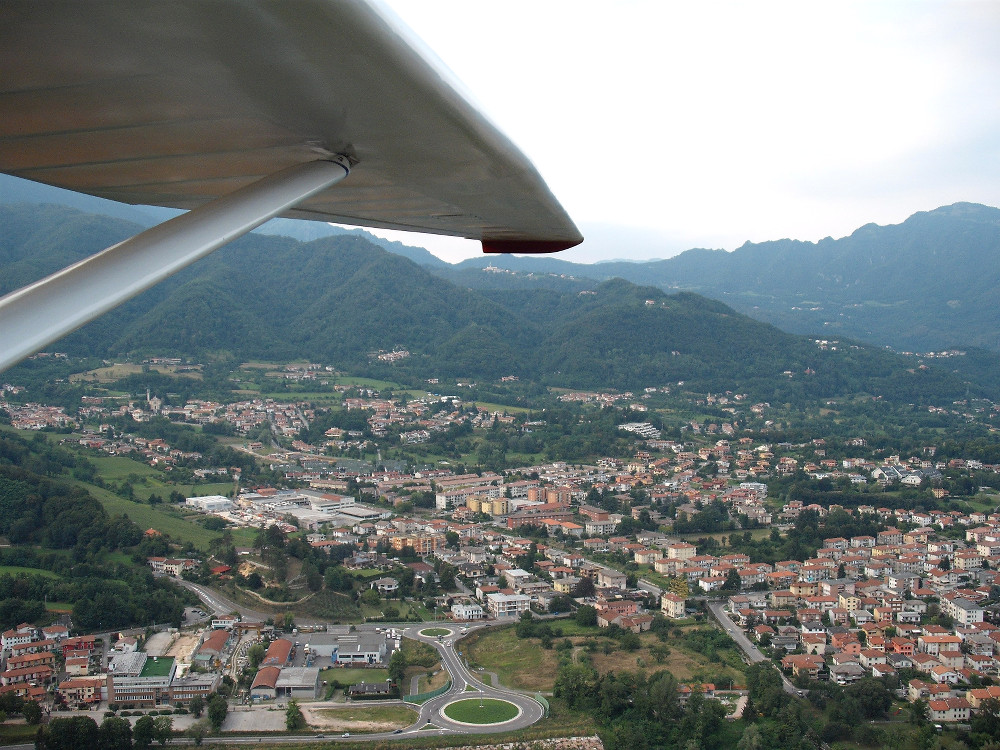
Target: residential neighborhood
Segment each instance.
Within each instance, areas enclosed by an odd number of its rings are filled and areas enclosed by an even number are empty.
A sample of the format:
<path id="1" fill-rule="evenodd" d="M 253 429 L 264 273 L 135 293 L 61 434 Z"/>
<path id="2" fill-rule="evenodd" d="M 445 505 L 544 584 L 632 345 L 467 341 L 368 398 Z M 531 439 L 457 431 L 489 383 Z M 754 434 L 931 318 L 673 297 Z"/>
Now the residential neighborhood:
<path id="1" fill-rule="evenodd" d="M 148 391 L 136 398 L 84 395 L 77 410 L 18 401 L 14 386 L 2 405 L 15 425 L 101 466 L 139 466 L 159 483 L 185 478 L 185 493 L 137 491 L 144 481 L 138 470 L 110 485 L 139 506 L 156 509 L 139 531 L 146 569 L 159 581 L 175 580 L 273 612 L 271 616 L 185 610 L 185 619 L 146 633 L 78 628 L 67 610 L 52 631 L 26 621 L 3 633 L 0 690 L 39 703 L 51 712 L 87 709 L 176 710 L 223 693 L 231 706 L 273 707 L 286 700 L 322 703 L 345 678 L 341 701 L 408 694 L 419 687 L 367 680 L 363 672 L 384 673 L 412 623 L 445 623 L 461 630 L 586 616 L 589 628 L 656 654 L 658 663 L 669 649 L 648 644 L 666 633 L 712 628 L 718 616 L 743 631 L 752 645 L 729 644 L 749 664 L 771 663 L 803 697 L 814 679 L 845 689 L 874 678 L 939 724 L 964 724 L 995 697 L 1000 671 L 1000 513 L 989 485 L 1000 465 L 925 444 L 908 453 L 876 450 L 861 436 L 768 438 L 767 429 L 750 430 L 738 417 L 746 412 L 765 425 L 774 408 L 737 393 L 707 394 L 692 403 L 733 417 L 689 420 L 669 431 L 639 415 L 669 387 L 632 392 L 571 391 L 557 396 L 565 408 L 621 412 L 607 436 L 617 450 L 579 460 L 550 459 L 491 467 L 404 458 L 459 435 L 526 440 L 551 424 L 545 411 L 530 415 L 436 394 L 386 396 L 371 388 L 338 386 L 322 365 L 291 365 L 275 372 L 290 383 L 317 383 L 334 390 L 352 427 L 312 427 L 326 415 L 311 402 L 260 397 L 228 403 L 201 398 L 172 402 Z M 705 678 L 678 683 L 679 700 L 747 696 L 747 689 L 731 678 L 729 692 Z M 181 542 L 175 520 L 217 534 L 207 546 Z M 225 454 L 203 440 L 197 447 L 169 424 L 224 437 Z M 319 616 L 297 606 L 321 595 L 332 603 Z"/>

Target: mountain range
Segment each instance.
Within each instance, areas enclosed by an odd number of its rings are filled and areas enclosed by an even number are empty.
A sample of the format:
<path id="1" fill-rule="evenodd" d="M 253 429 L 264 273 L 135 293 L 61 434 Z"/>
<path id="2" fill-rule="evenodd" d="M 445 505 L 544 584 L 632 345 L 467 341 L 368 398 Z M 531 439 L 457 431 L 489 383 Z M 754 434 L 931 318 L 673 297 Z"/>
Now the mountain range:
<path id="1" fill-rule="evenodd" d="M 899 225 L 885 226 L 870 224 L 841 239 L 828 238 L 815 243 L 787 240 L 746 244 L 734 251 L 694 249 L 668 259 L 648 262 L 567 263 L 554 258 L 476 258 L 445 269 L 433 268 L 434 272 L 453 281 L 477 288 L 548 286 L 581 289 L 611 278 L 620 278 L 670 291 L 692 291 L 721 301 L 750 316 L 792 332 L 833 338 L 842 336 L 891 346 L 901 350 L 925 351 L 970 346 L 1000 351 L 1000 330 L 996 312 L 1000 297 L 1000 209 L 975 204 L 961 203 L 915 214 Z"/>
<path id="2" fill-rule="evenodd" d="M 393 376 L 489 379 L 514 375 L 544 384 L 582 388 L 637 388 L 685 383 L 694 391 L 742 390 L 764 400 L 792 401 L 847 395 L 876 395 L 902 403 L 939 402 L 974 395 L 1000 398 L 995 356 L 956 358 L 943 367 L 933 360 L 926 365 L 875 347 L 849 344 L 825 345 L 749 318 L 720 303 L 692 293 L 669 293 L 616 278 L 585 289 L 470 289 L 437 277 L 429 269 L 374 245 L 359 233 L 347 232 L 305 243 L 279 236 L 248 234 L 59 342 L 57 350 L 103 357 L 150 354 L 273 360 L 306 359 Z M 0 292 L 4 293 L 135 233 L 140 228 L 120 219 L 83 213 L 59 205 L 0 206 Z M 403 348 L 411 355 L 391 366 L 379 362 L 373 354 Z"/>
<path id="3" fill-rule="evenodd" d="M 561 292 L 591 291 L 604 281 L 619 278 L 671 292 L 690 291 L 724 302 L 739 312 L 794 333 L 832 338 L 845 337 L 917 352 L 974 346 L 1000 352 L 1000 332 L 995 311 L 1000 300 L 1000 209 L 969 203 L 959 203 L 915 214 L 899 225 L 879 226 L 871 223 L 840 239 L 827 238 L 816 243 L 787 240 L 746 244 L 734 251 L 692 249 L 664 261 L 614 261 L 591 264 L 566 262 L 557 256 L 486 256 L 451 265 L 422 248 L 385 240 L 363 230 L 334 227 L 323 223 L 276 219 L 259 228 L 256 233 L 286 236 L 305 241 L 341 236 L 358 237 L 411 260 L 456 285 L 479 290 L 549 289 Z M 166 209 L 128 206 L 0 175 L 0 204 L 49 203 L 71 206 L 87 213 L 115 216 L 147 227 L 176 213 Z"/>

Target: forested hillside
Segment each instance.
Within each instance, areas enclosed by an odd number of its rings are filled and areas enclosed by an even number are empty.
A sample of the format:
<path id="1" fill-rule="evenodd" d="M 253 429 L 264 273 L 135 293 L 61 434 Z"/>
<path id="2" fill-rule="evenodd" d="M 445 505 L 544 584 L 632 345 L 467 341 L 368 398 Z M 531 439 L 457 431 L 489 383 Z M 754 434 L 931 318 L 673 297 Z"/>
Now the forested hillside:
<path id="1" fill-rule="evenodd" d="M 420 266 L 351 234 L 302 243 L 283 237 L 246 236 L 60 342 L 57 349 L 85 355 L 112 356 L 151 354 L 246 360 L 310 359 L 348 368 L 400 370 L 411 376 L 492 379 L 513 375 L 554 386 L 634 389 L 684 382 L 707 391 L 742 390 L 758 398 L 782 401 L 861 394 L 918 403 L 997 393 L 996 369 L 981 365 L 956 374 L 953 360 L 944 367 L 845 342 L 825 347 L 741 315 L 725 305 L 688 292 L 674 295 L 616 279 L 587 290 L 509 289 L 477 292 L 439 279 Z M 56 207 L 3 209 L 2 225 L 14 228 L 0 237 L 0 254 L 11 272 L 3 277 L 3 291 L 131 234 L 135 226 Z M 390 367 L 373 359 L 377 352 L 405 348 L 411 356 Z"/>
<path id="2" fill-rule="evenodd" d="M 869 224 L 840 239 L 827 238 L 816 243 L 787 240 L 746 244 L 734 251 L 693 249 L 663 261 L 618 261 L 590 264 L 572 263 L 558 256 L 492 256 L 475 258 L 452 266 L 423 249 L 377 238 L 363 230 L 345 230 L 321 223 L 278 219 L 267 223 L 258 232 L 309 241 L 326 237 L 356 237 L 411 260 L 459 286 L 476 289 L 551 289 L 568 292 L 592 289 L 602 281 L 619 278 L 669 291 L 692 291 L 722 301 L 749 316 L 791 332 L 828 337 L 843 336 L 903 350 L 925 351 L 960 346 L 1000 351 L 1000 333 L 992 313 L 1000 299 L 1000 209 L 969 203 L 959 203 L 915 214 L 899 225 L 881 226 Z M 15 233 L 30 207 L 49 203 L 131 220 L 147 226 L 166 217 L 162 208 L 130 207 L 6 176 L 0 176 L 0 209 Z M 35 262 L 29 261 L 2 278 L 5 283 L 22 278 Z M 20 218 L 5 213 L 15 206 Z"/>
<path id="3" fill-rule="evenodd" d="M 688 290 L 720 300 L 741 312 L 792 332 L 830 337 L 845 336 L 919 352 L 956 346 L 974 346 L 1000 351 L 1000 333 L 994 312 L 1000 299 L 1000 209 L 961 203 L 916 214 L 897 226 L 866 225 L 842 239 L 827 238 L 816 243 L 785 240 L 745 245 L 733 252 L 696 249 L 662 261 L 573 264 L 554 258 L 493 258 L 468 260 L 454 268 L 435 270 L 440 276 L 477 288 L 543 285 L 559 288 L 571 283 L 580 286 L 617 277 L 671 291 Z M 487 264 L 514 272 L 509 274 L 479 271 Z"/>
<path id="4" fill-rule="evenodd" d="M 180 623 L 187 594 L 168 581 L 155 579 L 145 564 L 145 555 L 166 553 L 166 539 L 144 540 L 143 531 L 126 516 L 110 517 L 101 504 L 84 489 L 70 481 L 71 477 L 91 476 L 92 470 L 69 452 L 50 446 L 42 434 L 30 442 L 9 431 L 0 432 L 0 535 L 14 545 L 0 551 L 0 567 L 37 568 L 39 572 L 0 573 L 0 626 L 6 628 L 45 617 L 45 601 L 72 604 L 74 624 L 86 629 L 111 628 L 163 622 Z M 112 561 L 111 554 L 134 552 L 134 564 Z"/>

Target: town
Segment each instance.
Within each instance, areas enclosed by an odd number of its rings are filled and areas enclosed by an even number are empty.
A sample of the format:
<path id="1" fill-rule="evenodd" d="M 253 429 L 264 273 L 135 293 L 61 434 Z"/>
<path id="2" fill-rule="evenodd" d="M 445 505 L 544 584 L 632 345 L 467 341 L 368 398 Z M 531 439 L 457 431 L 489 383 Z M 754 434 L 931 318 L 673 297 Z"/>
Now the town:
<path id="1" fill-rule="evenodd" d="M 423 696 L 438 684 L 399 670 L 412 639 L 425 639 L 432 649 L 487 626 L 573 616 L 599 631 L 649 637 L 666 627 L 723 627 L 745 664 L 773 663 L 791 695 L 802 698 L 817 679 L 843 688 L 873 678 L 934 725 L 964 725 L 1000 697 L 1000 514 L 997 507 L 1000 466 L 927 443 L 909 455 L 874 448 L 864 436 L 766 439 L 781 411 L 737 393 L 689 396 L 692 412 L 709 409 L 729 419 L 689 419 L 673 427 L 634 420 L 671 393 L 669 387 L 650 387 L 642 393 L 563 392 L 554 401 L 585 414 L 621 413 L 613 426 L 615 454 L 468 470 L 468 462 L 428 461 L 389 449 L 426 450 L 442 434 L 530 436 L 547 428 L 547 415 L 467 402 L 457 395 L 381 395 L 376 388 L 341 385 L 320 365 L 294 365 L 276 373 L 294 381 L 319 379 L 339 400 L 335 407 L 265 397 L 226 402 L 192 398 L 176 406 L 147 390 L 136 399 L 85 394 L 76 410 L 27 400 L 23 387 L 7 384 L 2 407 L 20 434 L 46 434 L 61 449 L 99 466 L 130 461 L 128 493 L 136 518 L 168 518 L 222 534 L 205 548 L 183 542 L 175 528 L 142 528 L 147 566 L 158 579 L 176 580 L 203 600 L 186 606 L 181 623 L 83 633 L 68 612 L 48 627 L 21 621 L 2 634 L 1 696 L 9 694 L 13 713 L 33 701 L 49 716 L 92 707 L 110 712 L 170 709 L 176 730 L 207 729 L 195 719 L 215 701 L 214 729 L 236 730 L 241 713 L 220 711 L 219 704 L 261 710 L 301 702 L 309 726 L 324 727 L 318 706 L 337 701 Z M 205 430 L 252 464 L 211 463 L 212 448 L 194 451 L 142 430 L 161 423 Z M 937 412 L 991 424 L 998 407 L 984 402 L 943 406 Z M 323 428 L 321 442 L 304 439 L 329 410 L 351 419 L 350 426 Z M 677 691 L 725 699 L 727 692 L 711 682 L 686 682 Z M 149 482 L 172 482 L 183 475 L 190 491 L 158 499 Z M 748 690 L 730 677 L 731 719 L 741 718 Z M 335 612 L 296 605 L 329 592 L 343 599 Z"/>

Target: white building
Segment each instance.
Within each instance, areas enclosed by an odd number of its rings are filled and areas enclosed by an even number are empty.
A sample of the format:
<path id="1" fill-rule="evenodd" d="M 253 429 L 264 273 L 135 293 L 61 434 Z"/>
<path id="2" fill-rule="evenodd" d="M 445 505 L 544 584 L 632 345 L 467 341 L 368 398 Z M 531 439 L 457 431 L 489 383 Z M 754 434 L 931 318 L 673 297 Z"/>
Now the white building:
<path id="1" fill-rule="evenodd" d="M 977 604 L 965 598 L 958 597 L 950 600 L 945 598 L 942 603 L 942 608 L 958 623 L 965 626 L 969 626 L 984 621 L 984 609 Z"/>
<path id="2" fill-rule="evenodd" d="M 617 527 L 618 522 L 610 519 L 603 521 L 589 520 L 585 522 L 585 530 L 588 535 L 594 535 L 598 536 L 613 533 Z"/>
<path id="3" fill-rule="evenodd" d="M 487 595 L 487 605 L 490 615 L 495 618 L 510 617 L 518 617 L 520 613 L 528 610 L 530 606 L 530 597 L 523 595 L 509 595 L 498 593 L 491 593 Z"/>
<path id="4" fill-rule="evenodd" d="M 335 513 L 347 507 L 352 507 L 356 505 L 356 498 L 352 496 L 312 493 L 305 490 L 302 494 L 309 498 L 312 510 L 328 513 Z"/>
<path id="5" fill-rule="evenodd" d="M 383 662 L 387 654 L 387 643 L 384 634 L 360 632 L 338 637 L 337 643 L 336 661 L 340 663 L 351 663 L 378 664 Z"/>
<path id="6" fill-rule="evenodd" d="M 679 619 L 685 617 L 685 598 L 669 592 L 665 592 L 661 598 L 661 610 L 666 618 Z"/>
<path id="7" fill-rule="evenodd" d="M 217 495 L 192 497 L 185 499 L 185 505 L 199 510 L 206 513 L 216 513 L 223 512 L 233 509 L 233 504 L 232 500 L 226 497 Z"/>
<path id="8" fill-rule="evenodd" d="M 451 609 L 453 617 L 458 620 L 479 620 L 483 619 L 485 614 L 483 609 L 479 604 L 469 603 L 454 604 Z"/>
<path id="9" fill-rule="evenodd" d="M 116 702 L 132 703 L 147 706 L 170 702 L 170 685 L 176 673 L 176 663 L 174 658 L 150 657 L 141 651 L 116 655 L 108 666 L 108 700 Z"/>

